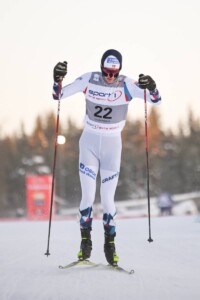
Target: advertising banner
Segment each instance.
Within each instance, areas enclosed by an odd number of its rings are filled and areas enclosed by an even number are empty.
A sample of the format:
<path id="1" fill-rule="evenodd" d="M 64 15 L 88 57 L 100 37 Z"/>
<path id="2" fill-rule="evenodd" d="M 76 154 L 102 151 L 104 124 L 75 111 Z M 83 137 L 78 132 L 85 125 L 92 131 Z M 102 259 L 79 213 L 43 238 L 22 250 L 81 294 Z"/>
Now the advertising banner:
<path id="1" fill-rule="evenodd" d="M 41 175 L 36 175 L 32 176 L 27 176 L 26 179 L 26 191 L 27 215 L 28 219 L 33 220 L 48 220 L 49 218 L 50 210 L 51 194 L 52 180 L 52 176 L 46 175 L 45 176 Z M 53 206 L 52 217 L 54 212 L 55 206 L 55 205 L 53 202 Z"/>

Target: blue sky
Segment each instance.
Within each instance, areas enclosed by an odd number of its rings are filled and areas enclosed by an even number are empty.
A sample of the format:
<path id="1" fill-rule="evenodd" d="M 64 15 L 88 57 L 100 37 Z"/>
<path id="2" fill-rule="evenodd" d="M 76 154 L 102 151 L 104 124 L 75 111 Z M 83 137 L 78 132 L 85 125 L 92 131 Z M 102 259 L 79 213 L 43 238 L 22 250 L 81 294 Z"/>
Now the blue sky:
<path id="1" fill-rule="evenodd" d="M 155 79 L 163 100 L 162 105 L 158 107 L 164 128 L 176 129 L 179 121 L 185 122 L 189 107 L 193 110 L 196 117 L 200 117 L 200 101 L 198 93 L 200 62 L 200 40 L 199 36 L 200 20 L 200 2 L 196 0 L 172 0 L 164 1 L 154 0 L 132 1 L 126 0 L 122 1 L 116 0 L 107 1 L 77 0 L 72 1 L 60 0 L 55 1 L 49 0 L 0 0 L 0 34 L 1 38 L 0 57 L 0 98 L 1 104 L 0 123 L 1 133 L 11 133 L 19 129 L 22 120 L 25 124 L 28 133 L 32 128 L 37 115 L 45 114 L 50 111 L 57 111 L 57 103 L 51 98 L 52 86 L 52 71 L 55 64 L 59 61 L 68 60 L 68 74 L 63 84 L 67 84 L 85 72 L 99 70 L 100 59 L 104 51 L 110 48 L 115 48 L 123 54 L 123 66 L 122 73 L 136 80 L 140 73 L 149 74 Z M 85 112 L 84 95 L 78 94 L 62 101 L 61 106 L 61 121 L 70 116 L 80 126 Z M 129 105 L 129 117 L 134 119 L 143 118 L 144 114 L 144 105 L 142 100 L 136 100 Z"/>

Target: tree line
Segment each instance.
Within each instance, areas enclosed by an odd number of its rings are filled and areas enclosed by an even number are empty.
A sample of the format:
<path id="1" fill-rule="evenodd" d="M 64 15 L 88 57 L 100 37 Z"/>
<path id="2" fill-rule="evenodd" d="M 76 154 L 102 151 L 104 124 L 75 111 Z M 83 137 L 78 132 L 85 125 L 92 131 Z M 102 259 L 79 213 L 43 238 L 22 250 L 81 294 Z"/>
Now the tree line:
<path id="1" fill-rule="evenodd" d="M 173 194 L 190 192 L 199 190 L 200 179 L 200 120 L 194 116 L 192 111 L 188 112 L 187 124 L 179 124 L 178 133 L 175 134 L 171 131 L 166 131 L 162 130 L 162 126 L 158 112 L 153 106 L 149 112 L 148 123 L 149 158 L 150 192 L 151 196 L 156 196 L 162 191 L 168 191 Z M 0 137 L 0 216 L 7 216 L 17 209 L 26 207 L 26 188 L 25 181 L 27 175 L 44 174 L 52 174 L 53 161 L 55 144 L 55 137 L 56 117 L 53 111 L 43 116 L 37 116 L 34 127 L 30 135 L 25 132 L 23 123 L 19 133 L 4 137 Z M 145 197 L 147 190 L 147 180 L 146 176 L 147 172 L 145 148 L 145 136 L 144 121 L 139 120 L 133 121 L 128 120 L 122 134 L 123 147 L 121 168 L 118 185 L 116 193 L 116 200 L 122 200 Z M 75 123 L 68 119 L 60 123 L 59 130 L 59 134 L 65 136 L 66 143 L 57 147 L 56 182 L 56 194 L 65 207 L 72 207 L 77 206 L 80 201 L 81 193 L 78 169 L 79 139 L 82 132 L 82 128 L 77 127 Z M 96 201 L 100 200 L 99 190 L 100 180 L 98 176 L 97 183 L 97 188 Z"/>

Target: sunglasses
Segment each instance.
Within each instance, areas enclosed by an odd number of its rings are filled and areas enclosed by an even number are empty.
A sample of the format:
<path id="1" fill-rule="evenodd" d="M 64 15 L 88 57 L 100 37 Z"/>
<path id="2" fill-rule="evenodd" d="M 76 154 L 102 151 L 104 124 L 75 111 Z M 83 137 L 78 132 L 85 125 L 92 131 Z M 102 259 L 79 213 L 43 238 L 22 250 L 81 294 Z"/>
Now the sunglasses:
<path id="1" fill-rule="evenodd" d="M 118 69 L 116 70 L 106 68 L 102 68 L 102 72 L 103 76 L 113 78 L 111 77 L 117 78 L 119 74 L 119 70 Z"/>

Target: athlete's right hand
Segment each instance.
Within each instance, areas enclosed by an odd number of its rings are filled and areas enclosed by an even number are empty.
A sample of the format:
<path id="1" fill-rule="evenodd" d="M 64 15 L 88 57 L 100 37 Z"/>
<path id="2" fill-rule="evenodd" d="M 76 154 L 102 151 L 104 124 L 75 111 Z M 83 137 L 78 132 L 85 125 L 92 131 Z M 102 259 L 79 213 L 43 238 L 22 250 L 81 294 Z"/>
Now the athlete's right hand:
<path id="1" fill-rule="evenodd" d="M 58 82 L 57 83 L 63 80 L 63 79 L 67 73 L 67 63 L 65 60 L 62 64 L 62 62 L 57 63 L 53 70 L 53 74 L 54 82 Z"/>

